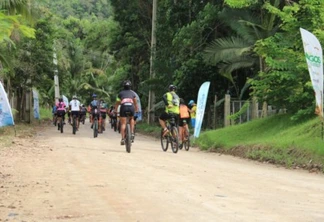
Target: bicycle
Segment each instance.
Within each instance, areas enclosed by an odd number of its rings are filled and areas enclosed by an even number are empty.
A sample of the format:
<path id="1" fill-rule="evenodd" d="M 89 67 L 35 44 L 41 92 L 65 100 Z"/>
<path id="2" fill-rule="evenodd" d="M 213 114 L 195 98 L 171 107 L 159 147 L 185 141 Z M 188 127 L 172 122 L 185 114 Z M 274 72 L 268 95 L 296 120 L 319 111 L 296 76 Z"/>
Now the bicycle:
<path id="1" fill-rule="evenodd" d="M 63 125 L 64 127 L 63 120 L 63 116 L 59 113 L 58 112 L 56 119 L 57 124 L 58 128 L 58 129 L 62 134 L 63 132 Z"/>
<path id="2" fill-rule="evenodd" d="M 111 129 L 112 127 L 115 132 L 117 131 L 117 117 L 111 117 Z"/>
<path id="3" fill-rule="evenodd" d="M 73 115 L 72 118 L 72 133 L 75 134 L 76 134 L 77 128 L 77 119 L 75 115 Z"/>
<path id="4" fill-rule="evenodd" d="M 130 123 L 130 112 L 126 112 L 126 120 L 125 137 L 125 144 L 126 150 L 129 154 L 131 151 L 131 146 L 133 141 L 132 139 L 132 135 Z"/>
<path id="5" fill-rule="evenodd" d="M 167 135 L 163 136 L 163 129 L 161 129 L 161 146 L 163 151 L 166 152 L 168 149 L 169 143 L 171 146 L 171 148 L 174 154 L 178 152 L 179 144 L 179 136 L 176 121 L 176 114 L 168 114 L 170 115 L 170 119 L 166 121 L 166 125 L 169 132 L 168 131 Z"/>
<path id="6" fill-rule="evenodd" d="M 98 110 L 96 109 L 95 108 L 94 113 L 95 113 L 93 119 L 93 133 L 95 139 L 98 135 Z"/>
<path id="7" fill-rule="evenodd" d="M 103 118 L 100 116 L 98 122 L 98 133 L 102 133 L 103 132 L 102 125 Z"/>
<path id="8" fill-rule="evenodd" d="M 85 124 L 86 114 L 87 113 L 80 113 L 80 115 L 79 122 L 80 122 L 84 125 Z"/>
<path id="9" fill-rule="evenodd" d="M 190 132 L 188 126 L 188 125 L 184 119 L 183 128 L 183 135 L 181 135 L 181 137 L 183 140 L 182 139 L 183 143 L 183 146 L 186 151 L 188 151 L 190 147 Z M 181 145 L 179 148 L 182 149 Z"/>

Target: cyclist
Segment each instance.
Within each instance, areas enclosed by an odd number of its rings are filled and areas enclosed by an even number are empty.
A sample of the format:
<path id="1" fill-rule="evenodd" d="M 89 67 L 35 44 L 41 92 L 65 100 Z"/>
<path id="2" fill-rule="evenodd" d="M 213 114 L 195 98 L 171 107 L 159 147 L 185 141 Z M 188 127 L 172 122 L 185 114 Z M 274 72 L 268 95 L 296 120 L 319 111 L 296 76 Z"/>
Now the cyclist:
<path id="1" fill-rule="evenodd" d="M 93 120 L 96 114 L 98 120 L 99 120 L 100 114 L 100 112 L 95 113 L 96 108 L 98 111 L 99 109 L 99 103 L 97 99 L 97 95 L 95 94 L 93 94 L 92 97 L 93 97 L 93 101 L 91 102 L 89 106 L 91 107 L 91 130 L 93 127 Z"/>
<path id="2" fill-rule="evenodd" d="M 73 119 L 74 115 L 77 122 L 76 123 L 76 127 L 78 131 L 79 127 L 79 116 L 81 109 L 81 104 L 79 100 L 77 100 L 77 96 L 75 94 L 72 98 L 72 101 L 70 101 L 69 108 L 69 109 L 71 112 L 70 116 L 71 116 Z"/>
<path id="3" fill-rule="evenodd" d="M 117 113 L 115 113 L 114 106 L 111 106 L 108 112 L 108 114 L 110 118 L 110 122 L 112 127 L 113 127 L 113 123 L 116 124 L 117 124 Z"/>
<path id="4" fill-rule="evenodd" d="M 171 84 L 172 85 L 169 85 L 169 92 L 165 93 L 163 96 L 163 100 L 165 104 L 165 111 L 161 114 L 159 118 L 159 122 L 163 130 L 163 136 L 164 136 L 169 132 L 166 126 L 166 122 L 169 118 L 170 119 L 171 114 L 175 116 L 176 125 L 178 125 L 179 115 L 179 105 L 180 101 L 179 97 L 175 92 L 176 88 L 177 87 Z"/>
<path id="5" fill-rule="evenodd" d="M 86 116 L 87 110 L 84 104 L 81 104 L 80 116 L 79 120 L 80 122 L 86 119 Z"/>
<path id="6" fill-rule="evenodd" d="M 65 119 L 66 109 L 65 111 L 66 104 L 64 103 L 62 98 L 59 98 L 59 100 L 56 104 L 56 108 L 57 116 L 61 116 L 63 121 L 64 124 L 65 122 L 64 123 Z"/>
<path id="7" fill-rule="evenodd" d="M 100 113 L 102 120 L 102 131 L 105 131 L 105 122 L 108 110 L 108 105 L 103 101 L 105 100 L 101 100 L 100 103 L 99 108 L 100 106 Z"/>
<path id="8" fill-rule="evenodd" d="M 191 101 L 187 104 L 190 106 L 190 112 L 189 110 L 191 118 L 191 122 L 192 128 L 195 128 L 196 116 L 197 106 L 195 102 L 193 101 L 195 100 L 189 100 Z"/>
<path id="9" fill-rule="evenodd" d="M 180 100 L 180 105 L 179 109 L 180 113 L 179 130 L 180 139 L 179 142 L 179 146 L 181 149 L 183 145 L 183 141 L 187 140 L 189 138 L 185 138 L 189 135 L 185 135 L 185 132 L 188 132 L 188 124 L 190 120 L 190 111 L 188 107 L 186 105 L 183 99 L 181 97 Z"/>
<path id="10" fill-rule="evenodd" d="M 130 115 L 130 124 L 132 135 L 131 134 L 132 143 L 134 140 L 134 120 L 133 116 L 138 110 L 137 104 L 136 95 L 131 89 L 131 81 L 127 80 L 123 82 L 123 85 L 124 89 L 118 94 L 115 107 L 117 108 L 120 104 L 120 121 L 121 127 L 120 125 L 121 137 L 122 137 L 121 141 L 121 145 L 125 145 L 125 133 L 127 114 L 129 111 Z"/>

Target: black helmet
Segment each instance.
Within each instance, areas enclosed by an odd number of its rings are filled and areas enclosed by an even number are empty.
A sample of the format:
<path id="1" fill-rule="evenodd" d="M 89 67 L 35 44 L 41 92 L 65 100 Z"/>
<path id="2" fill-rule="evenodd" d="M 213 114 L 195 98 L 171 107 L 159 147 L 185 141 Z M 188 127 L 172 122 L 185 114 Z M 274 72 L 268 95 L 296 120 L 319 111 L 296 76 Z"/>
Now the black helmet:
<path id="1" fill-rule="evenodd" d="M 131 88 L 131 81 L 127 80 L 126 79 L 123 83 L 124 90 L 125 89 L 127 90 Z"/>
<path id="2" fill-rule="evenodd" d="M 63 102 L 63 99 L 61 98 L 59 98 L 59 102 Z"/>
<path id="3" fill-rule="evenodd" d="M 171 91 L 176 90 L 176 85 L 175 87 L 172 83 L 170 86 L 169 84 L 169 90 Z"/>
<path id="4" fill-rule="evenodd" d="M 131 87 L 131 81 L 127 80 L 126 79 L 123 83 L 123 86 L 126 87 Z"/>

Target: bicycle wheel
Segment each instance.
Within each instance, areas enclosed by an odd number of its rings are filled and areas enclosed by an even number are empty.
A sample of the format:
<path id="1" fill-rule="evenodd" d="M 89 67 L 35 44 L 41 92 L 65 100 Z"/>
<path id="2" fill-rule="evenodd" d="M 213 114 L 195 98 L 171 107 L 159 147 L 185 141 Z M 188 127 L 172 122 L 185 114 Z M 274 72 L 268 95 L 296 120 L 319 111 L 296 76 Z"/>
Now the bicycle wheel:
<path id="1" fill-rule="evenodd" d="M 58 119 L 57 122 L 57 130 L 60 130 L 60 119 Z"/>
<path id="2" fill-rule="evenodd" d="M 126 150 L 129 154 L 131 151 L 131 142 L 132 144 L 131 139 L 131 133 L 130 124 L 128 123 L 127 122 L 126 127 L 125 142 Z"/>
<path id="3" fill-rule="evenodd" d="M 73 119 L 72 132 L 74 134 L 76 134 L 76 119 L 73 115 Z"/>
<path id="4" fill-rule="evenodd" d="M 185 129 L 186 133 L 185 132 L 186 137 L 185 135 L 185 141 L 183 143 L 185 150 L 188 151 L 190 147 L 190 134 L 188 129 Z"/>
<path id="5" fill-rule="evenodd" d="M 113 128 L 116 133 L 117 130 L 117 121 L 116 120 L 112 120 L 113 122 Z"/>
<path id="6" fill-rule="evenodd" d="M 63 118 L 60 118 L 60 132 L 63 133 L 63 126 L 64 126 L 63 122 Z"/>
<path id="7" fill-rule="evenodd" d="M 163 151 L 166 152 L 168 149 L 169 142 L 168 135 L 167 136 L 163 136 L 163 129 L 161 129 L 161 146 Z"/>
<path id="8" fill-rule="evenodd" d="M 173 153 L 177 153 L 178 152 L 179 144 L 178 132 L 177 127 L 173 126 L 172 125 L 171 131 L 172 137 L 171 142 L 171 146 Z"/>
<path id="9" fill-rule="evenodd" d="M 95 118 L 93 126 L 94 137 L 95 139 L 98 135 L 98 120 L 96 119 Z"/>

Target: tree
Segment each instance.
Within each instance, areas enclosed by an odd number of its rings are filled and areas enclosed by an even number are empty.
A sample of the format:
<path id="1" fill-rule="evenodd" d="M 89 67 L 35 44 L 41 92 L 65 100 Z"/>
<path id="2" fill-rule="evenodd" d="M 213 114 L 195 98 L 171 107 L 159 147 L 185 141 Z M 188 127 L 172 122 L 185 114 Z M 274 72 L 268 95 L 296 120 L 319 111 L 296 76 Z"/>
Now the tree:
<path id="1" fill-rule="evenodd" d="M 285 7 L 281 10 L 275 8 L 268 4 L 266 6 L 267 9 L 278 16 L 282 21 L 282 25 L 280 29 L 275 35 L 263 40 L 258 41 L 255 48 L 255 52 L 265 60 L 267 68 L 258 74 L 257 78 L 250 80 L 253 91 L 253 95 L 264 98 L 272 104 L 279 108 L 286 108 L 287 112 L 294 113 L 293 119 L 306 118 L 313 115 L 314 111 L 314 95 L 310 80 L 304 55 L 302 43 L 299 28 L 304 27 L 313 32 L 318 37 L 320 41 L 324 42 L 324 33 L 321 28 L 324 21 L 324 16 L 323 12 L 324 6 L 324 2 L 314 0 L 310 1 L 302 0 L 297 3 Z"/>

